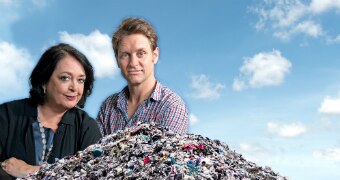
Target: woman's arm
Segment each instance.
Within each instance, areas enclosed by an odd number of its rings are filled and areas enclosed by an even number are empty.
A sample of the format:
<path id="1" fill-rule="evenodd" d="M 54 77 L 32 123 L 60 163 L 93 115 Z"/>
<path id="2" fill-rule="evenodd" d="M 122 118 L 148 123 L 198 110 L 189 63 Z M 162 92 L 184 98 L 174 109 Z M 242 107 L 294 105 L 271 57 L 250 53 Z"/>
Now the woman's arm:
<path id="1" fill-rule="evenodd" d="M 39 171 L 40 167 L 41 166 L 33 166 L 28 164 L 21 160 L 20 160 L 13 157 L 2 162 L 1 165 L 2 169 L 7 173 L 15 177 L 23 177 L 29 174 L 35 173 L 35 172 Z"/>
<path id="2" fill-rule="evenodd" d="M 102 137 L 97 122 L 90 117 L 86 114 L 83 120 L 82 129 L 80 137 L 80 149 L 78 150 L 83 150 L 90 145 L 97 143 L 100 138 Z"/>

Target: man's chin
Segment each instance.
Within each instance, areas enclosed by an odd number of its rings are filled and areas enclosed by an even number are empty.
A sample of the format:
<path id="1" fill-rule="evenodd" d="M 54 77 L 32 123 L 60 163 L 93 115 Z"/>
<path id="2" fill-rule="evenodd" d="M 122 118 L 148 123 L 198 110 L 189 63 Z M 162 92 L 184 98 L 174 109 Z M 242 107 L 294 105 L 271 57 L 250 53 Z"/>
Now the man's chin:
<path id="1" fill-rule="evenodd" d="M 131 79 L 127 79 L 129 85 L 138 85 L 142 83 L 142 80 L 138 78 L 129 78 Z"/>
<path id="2" fill-rule="evenodd" d="M 137 81 L 128 81 L 128 84 L 132 86 L 137 86 L 141 84 L 141 82 Z"/>

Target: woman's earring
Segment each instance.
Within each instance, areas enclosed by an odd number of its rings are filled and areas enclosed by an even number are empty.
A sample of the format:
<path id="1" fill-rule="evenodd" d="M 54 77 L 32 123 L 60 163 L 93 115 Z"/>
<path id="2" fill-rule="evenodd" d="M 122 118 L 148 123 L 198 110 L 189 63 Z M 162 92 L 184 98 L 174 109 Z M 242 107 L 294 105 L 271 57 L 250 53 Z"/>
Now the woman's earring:
<path id="1" fill-rule="evenodd" d="M 43 88 L 43 93 L 46 94 L 46 90 L 45 86 L 41 87 Z"/>

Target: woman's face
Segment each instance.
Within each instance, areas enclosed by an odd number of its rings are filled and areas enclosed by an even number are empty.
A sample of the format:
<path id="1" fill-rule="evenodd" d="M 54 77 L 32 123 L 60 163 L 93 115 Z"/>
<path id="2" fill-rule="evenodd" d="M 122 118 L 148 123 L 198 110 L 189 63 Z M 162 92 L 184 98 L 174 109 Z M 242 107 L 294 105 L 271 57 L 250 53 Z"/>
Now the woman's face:
<path id="1" fill-rule="evenodd" d="M 64 111 L 72 108 L 76 106 L 82 97 L 84 89 L 84 85 L 86 77 L 84 69 L 80 62 L 73 57 L 68 55 L 60 60 L 57 65 L 49 80 L 45 86 L 46 90 L 46 100 L 45 104 L 54 109 L 58 111 Z"/>

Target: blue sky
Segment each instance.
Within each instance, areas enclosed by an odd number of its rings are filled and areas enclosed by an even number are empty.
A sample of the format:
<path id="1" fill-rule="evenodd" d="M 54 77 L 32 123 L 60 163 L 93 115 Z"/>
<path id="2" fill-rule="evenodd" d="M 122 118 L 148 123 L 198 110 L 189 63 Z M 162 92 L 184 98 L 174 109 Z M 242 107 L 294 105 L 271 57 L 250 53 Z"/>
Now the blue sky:
<path id="1" fill-rule="evenodd" d="M 88 57 L 95 68 L 96 78 L 94 90 L 86 105 L 85 109 L 94 119 L 102 102 L 108 95 L 121 90 L 126 84 L 117 68 L 110 42 L 111 35 L 124 17 L 143 17 L 150 21 L 156 29 L 159 36 L 160 58 L 156 67 L 156 78 L 180 95 L 188 105 L 190 113 L 190 132 L 226 142 L 230 148 L 241 154 L 248 160 L 255 162 L 259 165 L 272 167 L 274 171 L 293 180 L 340 179 L 340 52 L 340 0 L 251 0 L 247 1 L 231 0 L 202 1 L 188 0 L 159 1 L 155 0 L 135 1 L 131 0 L 117 1 L 102 0 L 96 1 L 35 0 L 0 0 L 0 103 L 28 96 L 28 78 L 30 73 L 40 56 L 46 48 L 60 42 L 66 42 L 76 47 Z"/>

